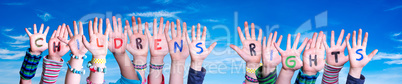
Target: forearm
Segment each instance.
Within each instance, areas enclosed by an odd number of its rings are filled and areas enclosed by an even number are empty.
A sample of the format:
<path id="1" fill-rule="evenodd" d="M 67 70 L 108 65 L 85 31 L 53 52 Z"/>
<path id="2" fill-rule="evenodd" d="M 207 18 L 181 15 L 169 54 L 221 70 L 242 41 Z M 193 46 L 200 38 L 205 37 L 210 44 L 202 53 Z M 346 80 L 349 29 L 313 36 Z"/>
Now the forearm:
<path id="1" fill-rule="evenodd" d="M 276 70 L 276 65 L 275 67 L 263 66 L 262 67 L 262 72 L 261 72 L 263 77 L 269 76 L 268 75 Z"/>
<path id="2" fill-rule="evenodd" d="M 362 68 L 350 68 L 349 72 L 349 76 L 350 75 L 355 78 L 359 79 L 361 75 Z"/>
<path id="3" fill-rule="evenodd" d="M 190 67 L 195 70 L 197 71 L 201 71 L 203 62 L 203 60 L 199 61 L 193 60 L 192 59 Z"/>
<path id="4" fill-rule="evenodd" d="M 161 84 L 162 80 L 163 72 L 162 74 L 163 68 L 159 69 L 152 69 L 150 66 L 149 75 L 149 83 L 154 84 Z M 162 57 L 151 57 L 150 63 L 154 65 L 164 65 L 163 58 L 164 60 L 164 56 L 160 56 Z"/>
<path id="5" fill-rule="evenodd" d="M 340 82 L 338 82 L 339 78 L 338 76 L 339 74 L 339 73 L 343 66 L 338 66 L 340 67 L 333 66 L 326 63 L 324 68 L 324 72 L 322 80 L 322 84 L 336 84 Z"/>
<path id="6" fill-rule="evenodd" d="M 120 68 L 121 75 L 126 78 L 128 79 L 139 80 L 139 79 L 133 65 L 132 64 L 127 54 L 125 53 L 123 54 L 114 54 L 117 62 Z"/>
<path id="7" fill-rule="evenodd" d="M 249 72 L 250 71 L 246 71 L 246 82 L 245 80 L 246 84 L 257 84 L 258 82 L 257 77 L 255 73 L 255 70 L 259 68 L 257 67 L 260 67 L 260 64 L 258 63 L 246 63 L 246 68 L 253 69 L 253 70 Z M 254 82 L 250 80 L 247 80 L 247 76 L 253 79 L 254 80 L 256 80 Z"/>
<path id="8" fill-rule="evenodd" d="M 292 76 L 293 78 L 294 71 L 292 70 L 286 70 L 282 68 L 278 77 L 278 79 L 276 83 L 277 84 L 290 84 L 291 82 Z"/>
<path id="9" fill-rule="evenodd" d="M 83 56 L 77 56 L 80 58 L 76 59 L 72 57 L 68 63 L 66 64 L 70 65 L 67 70 L 66 76 L 65 79 L 65 84 L 79 84 L 80 82 L 81 75 L 85 74 L 83 72 L 79 73 L 75 73 L 72 71 L 74 68 L 74 71 L 83 71 L 83 65 L 82 67 L 83 61 L 84 61 Z"/>
<path id="10" fill-rule="evenodd" d="M 89 82 L 94 83 L 104 83 L 104 74 L 103 72 L 91 71 L 90 72 L 90 74 L 87 80 L 89 80 Z M 105 65 L 105 63 L 93 63 L 94 60 L 92 60 L 92 63 L 91 61 L 93 67 L 98 67 L 103 68 L 107 67 Z M 105 59 L 106 56 L 93 56 L 93 59 Z M 91 68 L 89 69 L 91 70 Z"/>
<path id="11" fill-rule="evenodd" d="M 172 60 L 171 67 L 170 75 L 170 79 L 169 83 L 172 84 L 183 84 L 184 69 L 185 65 L 185 60 L 178 61 Z"/>

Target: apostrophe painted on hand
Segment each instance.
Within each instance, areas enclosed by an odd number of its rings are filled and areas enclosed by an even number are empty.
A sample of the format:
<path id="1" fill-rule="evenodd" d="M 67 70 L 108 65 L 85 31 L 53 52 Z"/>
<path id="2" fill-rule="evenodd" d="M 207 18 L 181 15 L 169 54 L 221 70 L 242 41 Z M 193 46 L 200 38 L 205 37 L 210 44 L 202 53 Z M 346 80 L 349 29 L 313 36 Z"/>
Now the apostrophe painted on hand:
<path id="1" fill-rule="evenodd" d="M 122 45 L 123 42 L 121 38 L 115 38 L 114 41 L 115 48 L 118 49 L 123 46 Z M 120 43 L 120 45 L 117 45 L 117 41 L 121 42 Z"/>
<path id="2" fill-rule="evenodd" d="M 288 57 L 287 57 L 285 62 L 286 66 L 290 68 L 294 68 L 296 65 L 296 61 L 294 59 L 289 61 L 289 62 L 287 61 L 292 58 L 296 58 L 296 56 L 290 56 Z M 289 63 L 290 62 L 294 63 L 291 65 L 289 65 Z"/>
<path id="3" fill-rule="evenodd" d="M 199 42 L 201 43 L 197 43 L 196 46 L 196 47 L 201 49 L 199 50 L 201 51 L 197 52 L 197 54 L 201 54 L 203 52 L 203 48 L 199 46 L 203 43 Z"/>
<path id="4" fill-rule="evenodd" d="M 98 48 L 99 47 L 103 47 L 103 45 L 100 45 L 99 42 L 99 38 L 96 38 Z"/>
<path id="5" fill-rule="evenodd" d="M 338 63 L 338 54 L 340 54 L 340 51 L 334 51 L 336 52 L 331 52 L 331 55 L 335 55 L 335 62 Z"/>
<path id="6" fill-rule="evenodd" d="M 157 50 L 161 50 L 163 48 L 161 47 L 157 47 L 159 46 L 159 42 L 161 42 L 161 39 L 155 39 L 154 42 L 154 49 Z"/>
<path id="7" fill-rule="evenodd" d="M 181 40 L 181 43 L 179 47 L 179 45 L 176 41 L 174 44 L 174 53 L 176 53 L 177 49 L 181 50 L 179 51 L 182 52 L 183 46 L 183 40 Z"/>
<path id="8" fill-rule="evenodd" d="M 60 51 L 60 42 L 57 42 L 58 45 L 56 45 L 56 42 L 53 42 L 53 52 Z"/>
<path id="9" fill-rule="evenodd" d="M 256 54 L 255 47 L 256 47 L 254 43 L 250 43 L 252 44 L 249 44 L 250 50 L 250 54 L 251 56 L 256 56 Z M 253 54 L 254 52 L 254 55 Z"/>
<path id="10" fill-rule="evenodd" d="M 358 49 L 357 51 L 356 49 L 356 53 L 360 55 L 361 57 L 360 58 L 356 58 L 357 61 L 361 61 L 364 57 L 363 56 L 359 51 L 362 51 L 362 49 Z"/>
<path id="11" fill-rule="evenodd" d="M 317 55 L 313 55 L 316 57 L 313 59 L 312 60 L 311 55 L 309 55 L 309 61 L 310 59 L 309 63 L 310 61 L 310 67 L 312 67 L 312 63 L 313 61 L 316 67 L 317 65 Z"/>
<path id="12" fill-rule="evenodd" d="M 78 39 L 76 39 L 78 51 L 80 48 L 80 47 Z"/>
<path id="13" fill-rule="evenodd" d="M 143 48 L 141 44 L 142 40 L 141 38 L 136 38 L 136 45 L 137 49 L 142 49 Z"/>
<path id="14" fill-rule="evenodd" d="M 37 38 L 35 41 L 35 45 L 38 47 L 42 47 L 44 45 L 40 45 L 36 43 L 40 40 L 43 41 L 45 39 L 41 38 Z"/>

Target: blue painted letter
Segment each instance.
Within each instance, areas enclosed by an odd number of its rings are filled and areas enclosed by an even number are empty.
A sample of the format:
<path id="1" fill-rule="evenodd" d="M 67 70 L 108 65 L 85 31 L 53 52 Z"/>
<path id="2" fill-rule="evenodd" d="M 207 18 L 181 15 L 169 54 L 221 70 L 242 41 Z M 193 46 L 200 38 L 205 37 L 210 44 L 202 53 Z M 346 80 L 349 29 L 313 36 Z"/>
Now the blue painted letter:
<path id="1" fill-rule="evenodd" d="M 203 48 L 198 45 L 201 45 L 203 43 L 198 43 L 197 42 L 196 47 L 202 49 L 198 52 L 197 53 L 197 54 L 201 54 L 203 52 Z"/>
<path id="2" fill-rule="evenodd" d="M 364 57 L 363 56 L 359 51 L 362 51 L 362 49 L 358 49 L 357 51 L 356 49 L 356 53 L 362 56 L 360 58 L 356 58 L 357 61 L 361 61 Z"/>
<path id="3" fill-rule="evenodd" d="M 178 45 L 176 41 L 174 44 L 174 51 L 176 54 L 176 50 L 178 46 L 181 53 L 182 52 L 183 44 L 183 40 L 181 40 L 181 46 Z"/>

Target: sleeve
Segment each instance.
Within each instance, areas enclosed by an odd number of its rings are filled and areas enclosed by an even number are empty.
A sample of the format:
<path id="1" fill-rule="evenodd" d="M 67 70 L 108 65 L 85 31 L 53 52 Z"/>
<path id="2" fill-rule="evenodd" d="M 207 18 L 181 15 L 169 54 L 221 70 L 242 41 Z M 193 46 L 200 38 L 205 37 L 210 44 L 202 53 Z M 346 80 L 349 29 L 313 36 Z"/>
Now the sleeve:
<path id="1" fill-rule="evenodd" d="M 139 79 L 139 80 L 128 79 L 122 76 L 121 77 L 116 83 L 108 83 L 111 84 L 141 84 L 142 82 L 142 78 L 138 71 L 136 71 L 137 75 Z"/>
<path id="2" fill-rule="evenodd" d="M 202 67 L 201 70 L 202 71 L 197 71 L 191 68 L 189 70 L 188 79 L 187 84 L 202 84 L 206 73 L 206 69 Z"/>
<path id="3" fill-rule="evenodd" d="M 26 52 L 26 54 L 19 73 L 20 73 L 20 77 L 25 80 L 29 80 L 34 77 L 37 69 L 38 64 L 42 57 L 42 55 L 33 55 L 29 52 L 29 48 Z"/>
<path id="4" fill-rule="evenodd" d="M 162 73 L 162 79 L 161 84 L 165 84 L 164 79 L 164 75 Z M 150 77 L 149 79 L 150 76 L 148 74 L 147 80 L 148 78 L 148 82 L 146 83 L 151 84 L 150 81 L 151 83 Z"/>
<path id="5" fill-rule="evenodd" d="M 257 79 L 259 83 L 260 84 L 275 84 L 275 83 L 277 79 L 277 74 L 276 69 L 272 72 L 271 72 L 267 75 L 269 76 L 263 77 L 262 72 L 262 66 L 261 66 L 256 70 L 255 74 L 256 72 Z"/>
<path id="6" fill-rule="evenodd" d="M 47 56 L 46 55 L 43 59 L 43 68 L 44 72 L 43 70 L 42 75 L 41 83 L 45 83 L 47 84 L 52 83 L 56 83 L 58 75 L 59 75 L 60 70 L 62 67 L 64 62 L 62 58 L 61 61 L 56 61 L 48 59 L 47 60 Z"/>
<path id="7" fill-rule="evenodd" d="M 324 68 L 324 72 L 322 80 L 322 84 L 339 84 L 338 79 L 339 81 L 339 76 L 338 78 L 339 73 L 342 68 L 342 66 L 340 67 L 333 66 L 326 63 Z"/>
<path id="8" fill-rule="evenodd" d="M 296 79 L 295 83 L 298 84 L 315 84 L 315 82 L 318 76 L 319 76 L 319 72 L 316 73 L 316 75 L 308 75 L 303 73 L 303 69 L 302 67 L 299 71 L 299 73 Z"/>
<path id="9" fill-rule="evenodd" d="M 346 84 L 364 84 L 365 78 L 363 75 L 360 75 L 360 79 L 356 78 L 355 78 L 349 74 L 348 75 L 347 79 Z"/>

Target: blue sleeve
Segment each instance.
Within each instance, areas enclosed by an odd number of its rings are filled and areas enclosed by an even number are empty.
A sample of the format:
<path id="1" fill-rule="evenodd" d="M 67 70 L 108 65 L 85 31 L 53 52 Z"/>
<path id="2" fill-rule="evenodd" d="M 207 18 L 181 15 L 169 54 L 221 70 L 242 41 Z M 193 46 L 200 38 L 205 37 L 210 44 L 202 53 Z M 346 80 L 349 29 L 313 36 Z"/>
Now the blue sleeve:
<path id="1" fill-rule="evenodd" d="M 206 73 L 206 69 L 202 67 L 201 70 L 202 71 L 197 71 L 191 68 L 189 70 L 188 79 L 187 84 L 202 84 Z"/>
<path id="2" fill-rule="evenodd" d="M 303 66 L 299 71 L 298 75 L 296 79 L 295 84 L 315 84 L 316 80 L 319 75 L 319 72 L 316 73 L 316 75 L 312 75 L 304 74 L 303 70 Z"/>
<path id="3" fill-rule="evenodd" d="M 346 84 L 364 84 L 365 78 L 363 75 L 360 75 L 360 79 L 354 77 L 349 74 L 348 75 L 347 79 Z"/>
<path id="4" fill-rule="evenodd" d="M 142 78 L 138 71 L 136 71 L 137 75 L 139 79 L 140 80 L 136 80 L 128 79 L 122 76 L 121 77 L 116 83 L 108 83 L 111 84 L 141 84 L 142 82 Z"/>

